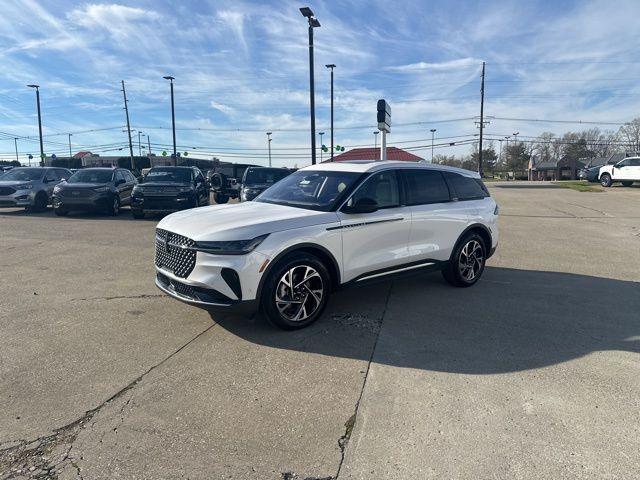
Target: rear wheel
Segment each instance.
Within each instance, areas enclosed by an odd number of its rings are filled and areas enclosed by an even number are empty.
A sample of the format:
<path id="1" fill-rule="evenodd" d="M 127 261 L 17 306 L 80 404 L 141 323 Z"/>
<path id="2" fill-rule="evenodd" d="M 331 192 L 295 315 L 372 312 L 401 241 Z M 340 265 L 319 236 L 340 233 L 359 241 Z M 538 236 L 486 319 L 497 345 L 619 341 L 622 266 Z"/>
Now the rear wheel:
<path id="1" fill-rule="evenodd" d="M 443 276 L 447 282 L 456 287 L 468 287 L 474 285 L 480 278 L 484 270 L 486 258 L 486 248 L 484 244 L 484 240 L 477 233 L 472 233 L 464 237 L 464 238 L 455 248 L 448 265 L 442 272 Z"/>
<path id="2" fill-rule="evenodd" d="M 42 192 L 38 192 L 35 197 L 33 205 L 31 207 L 27 207 L 27 210 L 34 212 L 41 212 L 47 209 L 46 208 L 48 203 L 48 199 L 46 193 Z"/>
<path id="3" fill-rule="evenodd" d="M 330 276 L 327 269 L 321 261 L 312 254 L 293 254 L 280 261 L 270 272 L 263 289 L 261 301 L 261 309 L 269 321 L 280 328 L 290 330 L 303 328 L 315 322 L 321 315 L 327 303 L 330 294 L 331 286 Z"/>
<path id="4" fill-rule="evenodd" d="M 632 186 L 634 182 L 632 181 L 624 181 L 622 182 L 621 182 L 624 187 L 630 187 Z"/>
<path id="5" fill-rule="evenodd" d="M 605 187 L 610 187 L 612 184 L 612 180 L 611 176 L 607 173 L 605 173 L 601 175 L 600 180 L 601 185 Z"/>

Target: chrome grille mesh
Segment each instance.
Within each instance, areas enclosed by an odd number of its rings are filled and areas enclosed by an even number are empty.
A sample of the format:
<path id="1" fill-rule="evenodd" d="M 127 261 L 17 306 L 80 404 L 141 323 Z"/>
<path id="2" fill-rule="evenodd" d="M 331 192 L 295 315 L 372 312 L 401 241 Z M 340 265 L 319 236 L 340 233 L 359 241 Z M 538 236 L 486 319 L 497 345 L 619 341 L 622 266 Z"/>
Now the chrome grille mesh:
<path id="1" fill-rule="evenodd" d="M 196 242 L 187 237 L 180 235 L 161 229 L 157 229 L 155 243 L 155 265 L 165 269 L 173 273 L 180 278 L 186 278 L 192 271 L 195 266 L 196 258 L 196 250 L 183 247 L 194 247 Z"/>

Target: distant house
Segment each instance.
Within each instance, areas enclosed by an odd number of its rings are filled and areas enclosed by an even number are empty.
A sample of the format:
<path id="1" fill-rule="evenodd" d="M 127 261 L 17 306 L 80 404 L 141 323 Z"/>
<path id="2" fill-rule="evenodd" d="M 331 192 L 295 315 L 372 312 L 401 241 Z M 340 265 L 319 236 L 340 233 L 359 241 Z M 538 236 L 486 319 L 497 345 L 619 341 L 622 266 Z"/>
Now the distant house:
<path id="1" fill-rule="evenodd" d="M 355 148 L 335 156 L 332 161 L 374 160 L 380 160 L 380 148 Z M 387 160 L 417 162 L 423 161 L 424 159 L 405 150 L 395 147 L 387 147 Z M 327 162 L 332 160 L 330 158 L 324 161 Z"/>
<path id="2" fill-rule="evenodd" d="M 589 159 L 576 159 L 568 156 L 563 156 L 560 160 L 537 161 L 534 157 L 530 160 L 528 170 L 528 178 L 530 181 L 567 180 L 578 179 L 578 171 L 583 168 L 589 163 Z"/>

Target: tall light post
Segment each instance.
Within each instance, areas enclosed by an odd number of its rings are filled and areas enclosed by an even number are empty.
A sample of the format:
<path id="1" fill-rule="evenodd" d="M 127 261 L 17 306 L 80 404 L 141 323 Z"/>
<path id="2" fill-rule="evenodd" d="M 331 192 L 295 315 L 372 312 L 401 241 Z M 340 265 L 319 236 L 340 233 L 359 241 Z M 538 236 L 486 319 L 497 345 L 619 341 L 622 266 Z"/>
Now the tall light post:
<path id="1" fill-rule="evenodd" d="M 173 146 L 173 153 L 174 165 L 177 166 L 177 158 L 176 141 L 175 120 L 174 97 L 174 90 L 173 81 L 176 79 L 172 76 L 163 76 L 163 78 L 170 81 L 171 104 L 172 124 Z"/>
<path id="2" fill-rule="evenodd" d="M 373 132 L 374 136 L 374 148 L 377 149 L 377 137 L 379 133 L 379 130 L 378 132 L 377 130 Z"/>
<path id="3" fill-rule="evenodd" d="M 517 144 L 518 139 L 517 138 L 518 134 L 519 136 L 519 132 L 515 132 L 512 134 L 514 138 L 514 142 Z"/>
<path id="4" fill-rule="evenodd" d="M 319 132 L 320 140 L 320 158 L 321 164 L 323 161 L 323 143 L 322 138 L 324 134 L 324 132 Z"/>
<path id="5" fill-rule="evenodd" d="M 334 68 L 337 66 L 334 64 L 327 64 L 326 67 L 330 69 L 330 125 L 331 133 L 330 131 L 331 139 L 331 160 L 333 160 L 334 152 Z"/>
<path id="6" fill-rule="evenodd" d="M 314 63 L 313 38 L 313 29 L 321 26 L 320 23 L 314 16 L 312 10 L 308 7 L 302 7 L 300 10 L 301 14 L 308 19 L 309 55 L 310 91 L 310 104 L 311 126 L 311 142 L 312 164 L 316 164 L 316 157 L 315 106 Z"/>
<path id="7" fill-rule="evenodd" d="M 142 151 L 141 148 L 141 136 L 144 134 L 140 131 L 138 131 L 138 139 L 139 153 L 139 157 L 143 156 L 141 154 Z"/>
<path id="8" fill-rule="evenodd" d="M 271 148 L 271 143 L 272 139 L 271 138 L 272 132 L 266 132 L 266 133 L 268 140 L 268 151 L 269 167 L 273 166 L 272 165 Z"/>
<path id="9" fill-rule="evenodd" d="M 434 141 L 436 129 L 435 128 L 431 128 L 430 131 L 432 135 L 431 150 L 431 163 L 433 163 L 434 149 Z"/>
<path id="10" fill-rule="evenodd" d="M 69 154 L 69 158 L 72 158 L 72 154 L 71 139 L 72 133 L 68 133 L 68 138 Z"/>
<path id="11" fill-rule="evenodd" d="M 14 139 L 15 146 L 16 160 L 19 163 L 18 147 L 17 142 L 18 138 L 16 136 Z"/>
<path id="12" fill-rule="evenodd" d="M 39 89 L 39 85 L 34 84 L 30 84 L 26 86 L 30 88 L 35 88 L 36 92 L 37 113 L 38 117 L 39 138 L 40 152 L 40 162 L 41 166 L 44 166 L 44 162 L 45 158 L 43 144 L 42 128 L 41 113 L 40 100 Z"/>

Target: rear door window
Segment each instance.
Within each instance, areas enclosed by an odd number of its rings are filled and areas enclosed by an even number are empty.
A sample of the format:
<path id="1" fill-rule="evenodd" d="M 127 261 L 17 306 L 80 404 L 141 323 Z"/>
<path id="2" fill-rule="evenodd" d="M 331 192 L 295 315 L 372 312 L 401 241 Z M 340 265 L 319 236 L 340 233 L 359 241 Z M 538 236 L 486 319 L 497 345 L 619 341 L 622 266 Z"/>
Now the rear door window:
<path id="1" fill-rule="evenodd" d="M 441 172 L 434 170 L 402 170 L 406 188 L 406 205 L 417 205 L 435 203 L 441 203 L 450 201 L 450 194 L 447 185 Z"/>
<path id="2" fill-rule="evenodd" d="M 483 184 L 476 179 L 451 172 L 444 172 L 444 175 L 453 197 L 460 201 L 469 200 L 481 199 L 489 196 Z"/>

